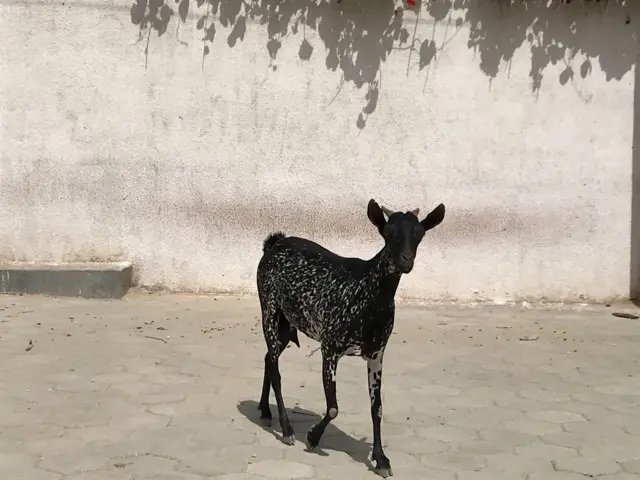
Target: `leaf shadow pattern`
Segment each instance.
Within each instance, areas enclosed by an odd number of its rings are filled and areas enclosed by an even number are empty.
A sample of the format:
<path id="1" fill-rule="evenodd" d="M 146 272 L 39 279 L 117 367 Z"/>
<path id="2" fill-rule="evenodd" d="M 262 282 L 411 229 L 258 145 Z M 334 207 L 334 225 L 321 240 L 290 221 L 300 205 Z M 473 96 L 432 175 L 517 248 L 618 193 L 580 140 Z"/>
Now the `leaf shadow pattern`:
<path id="1" fill-rule="evenodd" d="M 508 75 L 510 63 L 517 50 L 528 47 L 531 57 L 530 75 L 532 90 L 536 95 L 540 91 L 547 66 L 559 64 L 566 66 L 557 80 L 563 85 L 571 84 L 578 73 L 583 79 L 592 73 L 594 59 L 597 59 L 608 80 L 618 80 L 634 66 L 636 57 L 638 32 L 631 13 L 640 11 L 638 4 L 632 9 L 628 0 L 426 0 L 408 8 L 418 15 L 412 33 L 404 25 L 405 17 L 396 0 L 381 0 L 373 2 L 354 0 L 135 0 L 130 10 L 131 22 L 139 28 L 139 41 L 145 40 L 145 66 L 147 62 L 151 30 L 162 36 L 177 11 L 178 24 L 187 22 L 190 16 L 197 17 L 196 28 L 201 31 L 203 65 L 217 34 L 216 23 L 228 31 L 226 42 L 232 49 L 245 39 L 248 21 L 267 29 L 268 40 L 265 46 L 270 59 L 270 69 L 277 70 L 276 60 L 284 41 L 289 41 L 294 37 L 300 40 L 299 58 L 306 61 L 318 54 L 306 37 L 307 29 L 314 30 L 324 44 L 326 68 L 341 74 L 342 80 L 337 95 L 345 83 L 351 83 L 359 89 L 365 88 L 365 103 L 355 122 L 359 129 L 365 128 L 369 117 L 377 108 L 382 86 L 382 66 L 394 51 L 409 51 L 407 74 L 411 70 L 413 53 L 417 56 L 418 71 L 429 70 L 452 37 L 445 32 L 444 38 L 435 38 L 436 27 L 443 23 L 446 29 L 452 26 L 458 33 L 465 22 L 469 28 L 468 47 L 478 53 L 480 68 L 490 81 L 499 75 L 502 66 L 506 66 Z M 423 39 L 416 35 L 419 17 L 425 15 L 434 23 L 433 32 Z M 578 54 L 581 60 L 580 65 L 573 65 Z"/>
<path id="2" fill-rule="evenodd" d="M 384 0 L 374 3 L 361 4 L 356 0 L 333 1 L 297 0 L 197 0 L 191 3 L 187 0 L 136 0 L 130 9 L 131 22 L 139 28 L 139 40 L 146 39 L 145 58 L 148 58 L 150 33 L 154 29 L 160 37 L 167 31 L 167 26 L 177 9 L 180 22 L 186 23 L 191 8 L 198 7 L 196 28 L 202 31 L 203 51 L 203 61 L 210 52 L 209 44 L 214 41 L 216 34 L 215 21 L 228 30 L 227 43 L 232 48 L 245 38 L 248 21 L 266 27 L 268 38 L 266 48 L 274 71 L 277 67 L 274 63 L 286 37 L 301 36 L 301 42 L 298 54 L 300 59 L 309 60 L 316 52 L 305 36 L 306 29 L 312 29 L 319 35 L 326 49 L 325 65 L 331 71 L 340 71 L 344 82 L 352 82 L 358 89 L 366 87 L 365 104 L 356 123 L 363 129 L 368 116 L 375 111 L 379 97 L 381 67 L 397 43 L 407 39 L 408 35 L 402 24 L 402 13 L 395 13 L 393 0 Z"/>
<path id="3" fill-rule="evenodd" d="M 635 65 L 637 49 L 638 29 L 632 19 L 632 12 L 639 12 L 637 3 L 633 9 L 629 0 L 504 0 L 496 2 L 477 2 L 473 0 L 457 0 L 453 2 L 440 2 L 466 11 L 465 20 L 470 26 L 468 45 L 480 54 L 480 68 L 491 79 L 496 77 L 502 64 L 509 65 L 517 50 L 523 47 L 530 49 L 531 59 L 530 79 L 532 91 L 537 94 L 541 88 L 545 70 L 550 65 L 560 64 L 565 66 L 557 79 L 564 86 L 574 78 L 576 69 L 582 78 L 586 78 L 592 71 L 594 59 L 598 59 L 607 80 L 619 80 Z M 578 67 L 572 63 L 578 55 L 582 60 Z"/>

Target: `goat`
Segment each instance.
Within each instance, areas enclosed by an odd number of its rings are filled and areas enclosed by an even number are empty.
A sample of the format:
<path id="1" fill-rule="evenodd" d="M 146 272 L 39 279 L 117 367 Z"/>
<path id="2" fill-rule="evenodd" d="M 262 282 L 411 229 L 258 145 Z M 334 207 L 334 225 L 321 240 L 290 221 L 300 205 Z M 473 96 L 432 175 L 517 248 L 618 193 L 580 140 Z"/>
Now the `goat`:
<path id="1" fill-rule="evenodd" d="M 426 232 L 440 224 L 444 220 L 445 208 L 441 203 L 420 222 L 418 218 L 419 209 L 408 212 L 395 212 L 380 206 L 371 198 L 367 211 L 368 217 L 385 241 L 384 247 L 370 260 L 342 257 L 307 239 L 286 236 L 283 232 L 272 233 L 263 241 L 263 254 L 257 269 L 257 286 L 262 315 L 262 326 L 267 348 L 262 393 L 258 408 L 262 419 L 270 424 L 272 417 L 269 404 L 270 387 L 274 391 L 284 443 L 295 444 L 294 432 L 285 408 L 281 388 L 281 377 L 278 363 L 280 355 L 291 341 L 299 347 L 298 331 L 319 342 L 322 355 L 322 375 L 326 406 L 326 415 L 309 430 L 305 441 L 310 450 L 317 446 L 327 426 L 339 414 L 336 393 L 336 372 L 339 359 L 343 356 L 359 356 L 367 361 L 369 389 L 374 440 L 372 455 L 376 472 L 384 478 L 392 474 L 390 463 L 383 450 L 380 430 L 382 413 L 381 388 L 384 351 L 394 325 L 396 291 L 402 274 L 407 274 L 412 270 L 417 249 Z"/>

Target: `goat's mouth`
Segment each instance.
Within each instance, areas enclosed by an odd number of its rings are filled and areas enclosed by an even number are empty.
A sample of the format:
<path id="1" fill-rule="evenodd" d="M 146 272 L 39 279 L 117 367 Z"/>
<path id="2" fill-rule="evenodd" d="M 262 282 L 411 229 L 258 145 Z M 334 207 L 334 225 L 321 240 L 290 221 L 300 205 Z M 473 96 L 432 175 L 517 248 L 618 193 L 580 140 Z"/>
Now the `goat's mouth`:
<path id="1" fill-rule="evenodd" d="M 404 274 L 407 274 L 411 272 L 413 268 L 413 262 L 409 263 L 402 262 L 398 262 L 397 267 L 400 272 Z"/>

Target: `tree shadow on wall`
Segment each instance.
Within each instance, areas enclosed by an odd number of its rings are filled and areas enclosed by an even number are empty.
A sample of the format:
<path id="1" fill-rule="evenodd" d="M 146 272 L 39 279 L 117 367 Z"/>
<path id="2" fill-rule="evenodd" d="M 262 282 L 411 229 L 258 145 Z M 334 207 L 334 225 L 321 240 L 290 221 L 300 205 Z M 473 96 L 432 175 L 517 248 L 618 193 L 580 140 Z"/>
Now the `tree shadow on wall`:
<path id="1" fill-rule="evenodd" d="M 381 68 L 391 54 L 406 56 L 407 74 L 429 75 L 435 73 L 435 62 L 466 23 L 469 28 L 468 47 L 478 52 L 479 68 L 492 80 L 504 66 L 508 75 L 510 63 L 517 49 L 525 47 L 530 50 L 532 91 L 537 94 L 542 85 L 546 67 L 560 63 L 565 67 L 557 80 L 563 85 L 571 84 L 575 76 L 588 77 L 597 58 L 608 80 L 619 79 L 635 65 L 637 33 L 629 0 L 554 0 L 549 5 L 549 0 L 430 0 L 399 10 L 393 0 L 211 0 L 136 0 L 131 9 L 131 22 L 139 28 L 139 39 L 145 42 L 145 55 L 148 55 L 151 34 L 154 29 L 159 37 L 165 34 L 172 19 L 178 14 L 177 27 L 193 19 L 201 32 L 203 65 L 210 52 L 210 44 L 225 34 L 228 46 L 233 48 L 245 39 L 248 21 L 266 27 L 268 39 L 265 49 L 273 64 L 284 42 L 299 42 L 298 58 L 308 61 L 316 52 L 306 37 L 307 29 L 314 30 L 323 42 L 326 68 L 340 73 L 343 83 L 352 83 L 358 88 L 366 88 L 365 103 L 357 119 L 357 126 L 362 129 L 377 106 L 381 87 Z M 431 24 L 420 32 L 430 32 L 422 39 L 416 35 L 418 22 Z M 406 14 L 407 8 L 414 14 Z"/>
<path id="2" fill-rule="evenodd" d="M 497 76 L 501 65 L 509 65 L 517 49 L 524 46 L 531 51 L 531 69 L 529 74 L 532 84 L 532 90 L 537 93 L 541 87 L 545 69 L 550 65 L 560 64 L 565 67 L 556 79 L 563 85 L 567 85 L 577 74 L 584 78 L 591 73 L 594 61 L 598 59 L 600 67 L 605 74 L 607 81 L 621 79 L 623 75 L 630 71 L 636 60 L 638 30 L 632 19 L 632 10 L 629 1 L 599 0 L 568 0 L 548 2 L 547 0 L 501 2 L 480 8 L 477 2 L 467 0 L 453 3 L 470 5 L 466 18 L 471 26 L 468 45 L 479 53 L 481 70 L 492 79 Z M 442 5 L 451 3 L 437 0 Z M 578 64 L 573 64 L 576 58 L 580 59 Z M 640 18 L 635 18 L 635 22 L 640 22 Z"/>

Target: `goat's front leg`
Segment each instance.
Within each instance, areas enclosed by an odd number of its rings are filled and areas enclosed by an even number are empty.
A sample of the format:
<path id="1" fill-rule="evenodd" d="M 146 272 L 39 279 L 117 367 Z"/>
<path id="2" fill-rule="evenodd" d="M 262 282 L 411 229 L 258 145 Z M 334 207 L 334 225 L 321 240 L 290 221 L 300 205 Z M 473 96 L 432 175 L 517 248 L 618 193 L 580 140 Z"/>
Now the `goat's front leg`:
<path id="1" fill-rule="evenodd" d="M 375 471 L 381 476 L 386 478 L 393 475 L 389 460 L 384 453 L 382 445 L 381 434 L 382 404 L 381 393 L 383 363 L 383 357 L 384 351 L 379 351 L 367 360 L 368 374 L 368 381 L 371 404 L 371 414 L 373 426 L 373 446 L 372 459 L 375 463 Z"/>
<path id="2" fill-rule="evenodd" d="M 336 392 L 336 373 L 339 356 L 332 352 L 323 350 L 323 363 L 322 370 L 323 384 L 327 408 L 325 416 L 309 430 L 306 437 L 308 449 L 311 449 L 317 446 L 328 424 L 338 416 L 338 408 Z"/>

